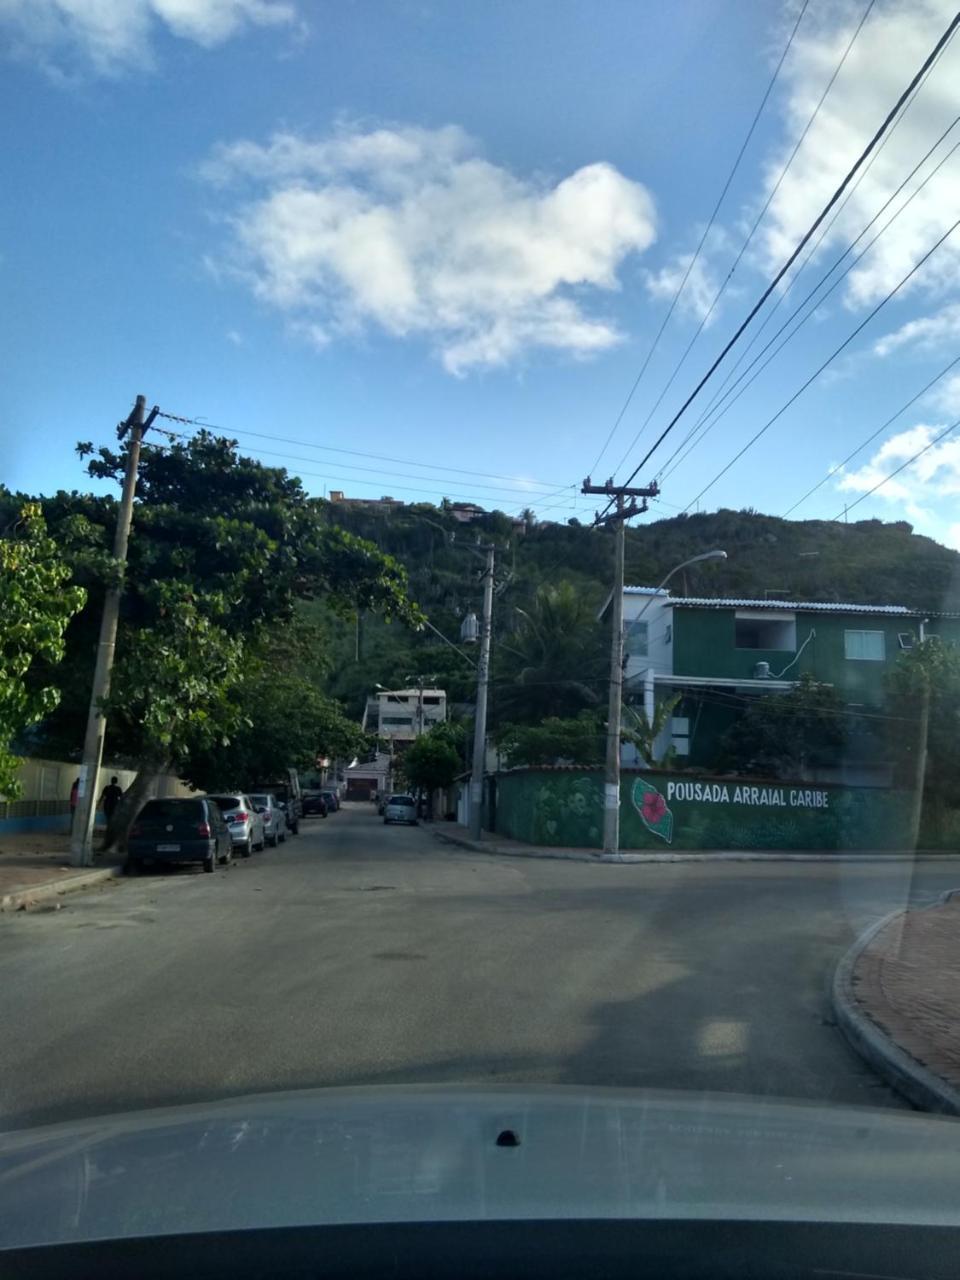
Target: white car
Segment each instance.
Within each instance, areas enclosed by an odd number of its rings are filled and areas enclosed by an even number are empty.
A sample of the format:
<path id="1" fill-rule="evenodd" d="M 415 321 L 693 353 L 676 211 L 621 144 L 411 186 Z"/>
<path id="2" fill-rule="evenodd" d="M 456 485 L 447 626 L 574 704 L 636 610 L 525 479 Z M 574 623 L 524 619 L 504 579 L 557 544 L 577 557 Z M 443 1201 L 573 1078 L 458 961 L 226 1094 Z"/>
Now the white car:
<path id="1" fill-rule="evenodd" d="M 257 810 L 252 798 L 242 793 L 212 795 L 208 797 L 218 806 L 226 822 L 231 838 L 234 851 L 248 858 L 254 850 L 263 850 L 265 843 L 265 832 L 263 819 Z"/>
<path id="2" fill-rule="evenodd" d="M 383 811 L 383 819 L 385 824 L 396 823 L 403 823 L 411 825 L 417 825 L 417 808 L 415 798 L 407 794 L 397 794 L 389 797 Z"/>
<path id="3" fill-rule="evenodd" d="M 276 800 L 272 793 L 254 793 L 250 798 L 258 814 L 262 820 L 266 843 L 274 847 L 286 841 L 287 835 L 287 822 L 284 808 Z"/>

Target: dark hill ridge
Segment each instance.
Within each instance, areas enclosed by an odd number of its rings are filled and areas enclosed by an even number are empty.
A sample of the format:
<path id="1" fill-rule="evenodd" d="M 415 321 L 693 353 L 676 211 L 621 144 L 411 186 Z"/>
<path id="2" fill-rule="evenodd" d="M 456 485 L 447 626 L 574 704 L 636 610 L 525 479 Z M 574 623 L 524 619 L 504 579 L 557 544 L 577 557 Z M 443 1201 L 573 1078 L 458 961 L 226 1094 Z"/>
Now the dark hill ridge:
<path id="1" fill-rule="evenodd" d="M 914 532 L 907 522 L 860 521 L 847 524 L 827 521 L 792 521 L 755 512 L 726 510 L 655 520 L 641 518 L 628 529 L 625 580 L 636 585 L 656 585 L 674 565 L 707 549 L 723 548 L 729 560 L 693 568 L 671 580 L 674 594 L 893 604 L 932 610 L 960 610 L 960 554 Z M 566 578 L 594 593 L 606 593 L 611 571 L 612 552 L 610 531 L 582 525 L 535 523 L 518 533 L 506 516 L 495 512 L 472 524 L 460 525 L 441 509 L 414 505 L 385 512 L 339 504 L 330 515 L 354 532 L 371 538 L 406 564 L 418 599 L 427 608 L 469 608 L 475 594 L 469 554 L 448 542 L 438 524 L 464 542 L 491 536 L 504 547 L 501 561 L 513 571 L 509 594 L 520 606 L 542 584 Z"/>

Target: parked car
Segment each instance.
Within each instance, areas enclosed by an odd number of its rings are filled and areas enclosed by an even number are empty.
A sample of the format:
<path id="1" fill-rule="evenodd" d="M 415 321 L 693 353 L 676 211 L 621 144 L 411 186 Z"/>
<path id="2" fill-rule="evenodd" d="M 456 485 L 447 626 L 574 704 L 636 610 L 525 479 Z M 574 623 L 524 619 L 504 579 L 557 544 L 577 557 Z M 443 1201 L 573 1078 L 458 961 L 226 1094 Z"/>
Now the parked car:
<path id="1" fill-rule="evenodd" d="M 284 806 L 288 829 L 291 834 L 297 834 L 299 829 L 299 821 L 302 815 L 302 793 L 297 770 L 288 768 L 279 776 L 269 780 L 260 780 L 248 786 L 248 794 L 269 792 Z"/>
<path id="2" fill-rule="evenodd" d="M 214 795 L 209 797 L 217 804 L 227 823 L 235 851 L 248 858 L 254 850 L 263 850 L 265 842 L 263 817 L 257 812 L 249 796 L 242 793 Z"/>
<path id="3" fill-rule="evenodd" d="M 303 792 L 302 801 L 303 817 L 317 816 L 325 818 L 329 812 L 329 808 L 323 792 L 312 790 Z"/>
<path id="4" fill-rule="evenodd" d="M 383 819 L 385 824 L 394 823 L 402 823 L 413 825 L 418 823 L 416 802 L 413 796 L 405 794 L 396 794 L 389 797 L 383 811 Z"/>
<path id="5" fill-rule="evenodd" d="M 252 793 L 250 798 L 255 810 L 262 820 L 265 842 L 273 847 L 286 840 L 287 830 L 286 816 L 282 805 L 278 803 L 272 793 Z"/>
<path id="6" fill-rule="evenodd" d="M 201 863 L 205 872 L 212 873 L 216 863 L 225 864 L 232 858 L 233 842 L 227 824 L 216 802 L 208 797 L 150 799 L 140 811 L 128 835 L 126 869 L 128 873 L 139 871 L 146 862 Z"/>
<path id="7" fill-rule="evenodd" d="M 337 792 L 332 790 L 324 790 L 320 793 L 327 803 L 328 812 L 335 812 L 339 810 L 341 806 L 340 798 Z"/>

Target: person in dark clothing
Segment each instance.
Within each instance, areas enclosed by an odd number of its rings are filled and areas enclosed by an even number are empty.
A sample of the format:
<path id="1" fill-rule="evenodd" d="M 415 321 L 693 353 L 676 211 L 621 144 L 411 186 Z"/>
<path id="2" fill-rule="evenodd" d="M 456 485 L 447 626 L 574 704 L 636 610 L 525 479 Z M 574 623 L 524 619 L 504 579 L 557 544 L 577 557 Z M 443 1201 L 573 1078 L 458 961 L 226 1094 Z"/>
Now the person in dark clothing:
<path id="1" fill-rule="evenodd" d="M 109 824 L 124 793 L 122 789 L 118 784 L 118 778 L 113 776 L 109 785 L 105 787 L 100 798 L 100 804 Z"/>
<path id="2" fill-rule="evenodd" d="M 78 804 L 80 780 L 78 776 L 74 781 L 71 788 L 69 800 L 71 819 L 75 813 Z"/>

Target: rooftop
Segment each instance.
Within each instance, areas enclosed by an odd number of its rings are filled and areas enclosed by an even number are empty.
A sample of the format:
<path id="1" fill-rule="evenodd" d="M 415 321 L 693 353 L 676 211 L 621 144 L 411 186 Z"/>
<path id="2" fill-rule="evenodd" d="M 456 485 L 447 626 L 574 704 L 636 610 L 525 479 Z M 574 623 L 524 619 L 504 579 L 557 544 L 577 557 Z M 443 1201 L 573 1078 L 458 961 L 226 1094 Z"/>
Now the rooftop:
<path id="1" fill-rule="evenodd" d="M 917 611 L 900 605 L 881 605 L 835 602 L 814 602 L 740 598 L 714 598 L 682 597 L 671 600 L 673 606 L 708 608 L 742 608 L 776 610 L 787 610 L 794 612 L 877 614 L 911 617 L 918 616 Z"/>

